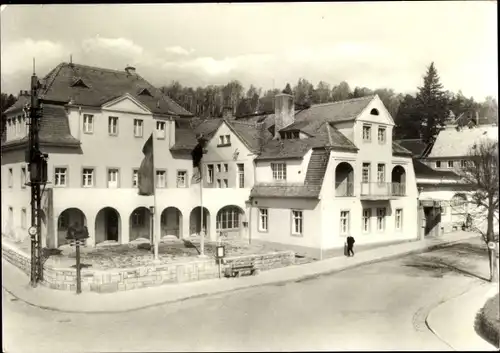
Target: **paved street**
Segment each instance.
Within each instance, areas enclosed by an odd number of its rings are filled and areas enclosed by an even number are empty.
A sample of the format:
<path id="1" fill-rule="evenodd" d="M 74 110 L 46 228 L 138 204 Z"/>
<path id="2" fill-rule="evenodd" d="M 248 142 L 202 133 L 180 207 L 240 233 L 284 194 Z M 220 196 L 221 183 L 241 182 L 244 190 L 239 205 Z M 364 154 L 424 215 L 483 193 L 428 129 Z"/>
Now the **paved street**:
<path id="1" fill-rule="evenodd" d="M 127 313 L 113 314 L 68 314 L 39 309 L 15 300 L 4 291 L 3 308 L 4 350 L 8 352 L 176 351 L 309 350 L 449 350 L 450 348 L 426 328 L 425 318 L 429 310 L 440 301 L 460 294 L 481 280 L 474 276 L 486 277 L 488 272 L 487 257 L 484 250 L 479 248 L 480 240 L 476 239 L 433 252 L 361 267 L 335 274 L 299 282 L 249 289 L 201 299 L 190 300 Z"/>

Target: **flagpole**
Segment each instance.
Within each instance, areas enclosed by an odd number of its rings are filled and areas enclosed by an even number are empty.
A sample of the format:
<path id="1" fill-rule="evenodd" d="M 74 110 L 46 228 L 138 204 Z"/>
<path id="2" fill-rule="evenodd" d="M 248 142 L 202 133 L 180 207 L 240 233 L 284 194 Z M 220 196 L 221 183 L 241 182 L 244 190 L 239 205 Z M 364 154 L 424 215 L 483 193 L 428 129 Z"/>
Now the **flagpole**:
<path id="1" fill-rule="evenodd" d="M 202 192 L 203 188 L 202 167 L 202 163 L 200 160 L 200 163 L 198 167 L 199 168 L 200 180 L 200 211 L 201 219 L 200 223 L 201 225 L 200 234 L 201 238 L 200 243 L 200 257 L 205 257 L 204 250 L 204 238 L 203 223 L 204 217 L 203 219 L 204 214 L 203 209 L 203 201 Z"/>
<path id="2" fill-rule="evenodd" d="M 151 235 L 153 243 L 153 253 L 155 262 L 159 261 L 159 240 L 155 230 L 155 221 L 156 215 L 158 211 L 157 208 L 156 185 L 157 179 L 156 181 L 155 158 L 155 147 L 154 149 L 155 142 L 154 131 L 152 134 L 153 163 L 153 211 L 151 215 L 152 219 L 151 220 Z"/>

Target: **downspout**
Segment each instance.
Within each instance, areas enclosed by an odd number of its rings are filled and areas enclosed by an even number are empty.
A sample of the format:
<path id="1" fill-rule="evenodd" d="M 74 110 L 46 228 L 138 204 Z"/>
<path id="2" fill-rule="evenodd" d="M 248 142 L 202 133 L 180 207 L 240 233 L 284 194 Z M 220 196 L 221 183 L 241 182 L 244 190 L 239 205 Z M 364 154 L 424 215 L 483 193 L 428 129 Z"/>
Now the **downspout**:
<path id="1" fill-rule="evenodd" d="M 81 140 L 81 134 L 82 124 L 81 126 L 82 120 L 82 113 L 81 106 L 79 106 L 78 109 L 78 121 L 77 138 L 80 142 Z"/>
<path id="2" fill-rule="evenodd" d="M 253 211 L 252 202 L 252 198 L 250 195 L 249 200 L 250 204 L 249 211 L 248 226 L 249 244 L 249 245 L 251 244 L 252 236 L 252 215 Z"/>

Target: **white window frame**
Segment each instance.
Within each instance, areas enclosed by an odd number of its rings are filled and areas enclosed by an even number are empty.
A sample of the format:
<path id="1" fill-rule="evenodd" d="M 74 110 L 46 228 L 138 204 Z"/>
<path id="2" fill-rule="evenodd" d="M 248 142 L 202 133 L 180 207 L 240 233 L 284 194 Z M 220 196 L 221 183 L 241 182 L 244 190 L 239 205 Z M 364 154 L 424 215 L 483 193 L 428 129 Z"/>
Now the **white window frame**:
<path id="1" fill-rule="evenodd" d="M 187 171 L 185 170 L 177 170 L 176 180 L 176 184 L 177 188 L 186 188 L 187 186 Z"/>
<path id="2" fill-rule="evenodd" d="M 21 181 L 20 179 L 21 184 L 21 188 L 26 188 L 27 178 L 27 170 L 26 166 L 21 166 Z"/>
<path id="3" fill-rule="evenodd" d="M 386 208 L 377 208 L 377 230 L 378 232 L 382 232 L 385 231 L 386 225 Z"/>
<path id="4" fill-rule="evenodd" d="M 228 164 L 226 163 L 223 164 L 223 169 L 224 173 L 227 173 L 229 169 L 228 166 Z"/>
<path id="5" fill-rule="evenodd" d="M 467 165 L 466 160 L 460 160 L 460 166 L 461 168 L 465 168 Z"/>
<path id="6" fill-rule="evenodd" d="M 207 183 L 212 184 L 213 184 L 214 180 L 214 165 L 212 164 L 207 164 Z"/>
<path id="7" fill-rule="evenodd" d="M 22 208 L 21 211 L 21 228 L 23 229 L 27 229 L 27 212 L 26 208 Z"/>
<path id="8" fill-rule="evenodd" d="M 259 226 L 258 228 L 259 232 L 268 232 L 269 222 L 269 212 L 267 208 L 259 208 Z"/>
<path id="9" fill-rule="evenodd" d="M 238 188 L 244 188 L 245 186 L 245 179 L 244 168 L 244 164 L 242 163 L 237 163 L 237 184 Z"/>
<path id="10" fill-rule="evenodd" d="M 84 114 L 83 117 L 83 132 L 87 134 L 92 134 L 94 131 L 94 115 L 90 114 Z"/>
<path id="11" fill-rule="evenodd" d="M 273 180 L 278 181 L 286 181 L 287 173 L 286 163 L 271 163 L 271 167 L 273 178 Z"/>
<path id="12" fill-rule="evenodd" d="M 108 168 L 107 171 L 107 187 L 110 188 L 119 188 L 119 180 L 120 178 L 119 173 L 119 169 L 117 168 Z"/>
<path id="13" fill-rule="evenodd" d="M 68 172 L 68 168 L 66 167 L 55 167 L 54 170 L 54 186 L 57 187 L 66 187 L 67 185 Z M 63 178 L 64 182 L 60 182 Z"/>
<path id="14" fill-rule="evenodd" d="M 225 137 L 224 135 L 220 135 L 219 138 L 219 145 L 224 145 Z"/>
<path id="15" fill-rule="evenodd" d="M 226 230 L 235 230 L 240 228 L 241 221 L 240 218 L 240 211 L 235 207 L 227 207 L 218 212 L 216 219 L 216 229 L 225 231 Z"/>
<path id="16" fill-rule="evenodd" d="M 165 139 L 166 137 L 166 122 L 164 121 L 156 121 L 156 127 L 157 139 Z"/>
<path id="17" fill-rule="evenodd" d="M 378 163 L 377 166 L 377 182 L 380 184 L 385 182 L 386 176 L 386 168 L 385 164 L 381 163 Z M 382 170 L 380 170 L 380 168 L 382 165 Z"/>
<path id="18" fill-rule="evenodd" d="M 437 168 L 441 168 L 441 161 L 435 161 L 435 167 Z"/>
<path id="19" fill-rule="evenodd" d="M 229 188 L 228 183 L 228 179 L 222 179 L 222 182 L 223 188 Z"/>
<path id="20" fill-rule="evenodd" d="M 221 179 L 217 179 L 216 184 L 217 182 L 217 188 L 221 188 L 222 186 L 222 184 Z"/>
<path id="21" fill-rule="evenodd" d="M 21 116 L 18 116 L 16 119 L 16 135 L 19 136 L 21 135 L 22 127 L 22 120 Z"/>
<path id="22" fill-rule="evenodd" d="M 155 175 L 156 181 L 155 179 L 156 187 L 157 188 L 166 188 L 167 186 L 167 174 L 166 170 L 156 170 Z"/>
<path id="23" fill-rule="evenodd" d="M 348 210 L 341 210 L 340 213 L 340 234 L 343 235 L 348 235 L 350 230 L 350 211 Z"/>
<path id="24" fill-rule="evenodd" d="M 93 168 L 82 168 L 82 187 L 87 188 L 94 187 L 95 181 L 95 169 Z"/>
<path id="25" fill-rule="evenodd" d="M 401 208 L 397 208 L 395 211 L 395 228 L 397 231 L 401 231 L 403 227 L 403 209 Z"/>
<path id="26" fill-rule="evenodd" d="M 451 169 L 454 168 L 454 162 L 453 160 L 449 160 L 448 162 L 447 160 L 447 168 Z"/>
<path id="27" fill-rule="evenodd" d="M 221 164 L 217 164 L 216 167 L 218 173 L 222 172 L 221 171 Z"/>
<path id="28" fill-rule="evenodd" d="M 371 215 L 372 211 L 371 208 L 365 208 L 363 209 L 362 210 L 362 232 L 365 233 L 370 233 L 371 229 Z"/>
<path id="29" fill-rule="evenodd" d="M 132 174 L 132 187 L 134 188 L 138 188 L 138 181 L 139 169 L 133 169 Z"/>
<path id="30" fill-rule="evenodd" d="M 140 138 L 143 137 L 144 129 L 144 120 L 142 119 L 134 119 L 133 123 L 134 129 L 134 137 Z"/>
<path id="31" fill-rule="evenodd" d="M 363 142 L 371 142 L 372 129 L 372 125 L 368 124 L 363 124 L 362 128 L 362 132 Z M 367 132 L 366 134 L 364 133 Z"/>
<path id="32" fill-rule="evenodd" d="M 381 144 L 385 144 L 386 142 L 386 127 L 380 126 L 378 128 L 378 142 Z"/>
<path id="33" fill-rule="evenodd" d="M 365 183 L 369 183 L 370 181 L 370 175 L 371 163 L 364 162 L 363 164 L 362 162 L 362 182 Z M 366 180 L 365 177 L 365 171 L 366 173 Z"/>
<path id="34" fill-rule="evenodd" d="M 13 187 L 13 168 L 9 168 L 8 171 L 8 187 L 11 188 Z"/>
<path id="35" fill-rule="evenodd" d="M 117 136 L 118 134 L 118 117 L 113 116 L 109 116 L 108 119 L 108 134 L 111 136 Z"/>
<path id="36" fill-rule="evenodd" d="M 291 210 L 291 234 L 295 236 L 303 236 L 303 229 L 304 225 L 303 212 L 302 210 Z"/>

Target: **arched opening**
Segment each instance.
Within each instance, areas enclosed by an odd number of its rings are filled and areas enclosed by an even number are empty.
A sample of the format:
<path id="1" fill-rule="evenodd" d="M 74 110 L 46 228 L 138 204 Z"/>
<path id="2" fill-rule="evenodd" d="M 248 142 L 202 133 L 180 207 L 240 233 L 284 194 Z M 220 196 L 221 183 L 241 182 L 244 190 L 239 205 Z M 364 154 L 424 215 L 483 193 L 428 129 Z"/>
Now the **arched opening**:
<path id="1" fill-rule="evenodd" d="M 206 238 L 209 236 L 210 226 L 210 214 L 208 210 L 203 206 L 203 228 L 201 222 L 201 210 L 199 206 L 193 209 L 190 214 L 190 236 L 199 236 L 202 228 L 204 232 Z"/>
<path id="2" fill-rule="evenodd" d="M 145 207 L 138 207 L 130 214 L 129 229 L 130 229 L 129 236 L 130 241 L 136 240 L 140 238 L 150 240 L 151 236 L 150 232 L 151 214 L 149 209 Z"/>
<path id="3" fill-rule="evenodd" d="M 404 196 L 406 191 L 406 173 L 404 167 L 398 165 L 393 168 L 392 173 L 391 182 L 392 180 L 392 195 L 397 196 Z"/>
<path id="4" fill-rule="evenodd" d="M 87 226 L 87 222 L 85 214 L 81 210 L 77 208 L 68 208 L 61 213 L 58 218 L 57 230 L 58 242 L 58 246 L 64 245 L 68 243 L 67 239 L 66 239 L 68 227 L 71 226 L 79 227 L 80 226 Z"/>
<path id="5" fill-rule="evenodd" d="M 161 222 L 160 220 L 161 228 L 161 237 L 169 237 L 174 236 L 181 239 L 182 231 L 182 214 L 180 210 L 175 207 L 168 207 L 164 209 L 161 215 Z"/>
<path id="6" fill-rule="evenodd" d="M 101 243 L 105 241 L 113 241 L 118 242 L 121 236 L 121 221 L 119 213 L 117 210 L 111 207 L 105 207 L 98 212 L 96 216 L 95 231 L 95 244 Z"/>
<path id="7" fill-rule="evenodd" d="M 349 163 L 345 162 L 340 162 L 337 166 L 335 170 L 335 184 L 336 196 L 354 196 L 354 171 L 352 167 Z"/>
<path id="8" fill-rule="evenodd" d="M 371 116 L 372 115 L 378 116 L 379 115 L 379 111 L 375 108 L 373 108 L 370 112 Z"/>
<path id="9" fill-rule="evenodd" d="M 222 235 L 223 238 L 241 238 L 243 229 L 243 222 L 245 222 L 245 213 L 240 207 L 232 205 L 228 205 L 220 209 L 217 214 L 216 219 L 216 227 L 218 235 Z"/>

